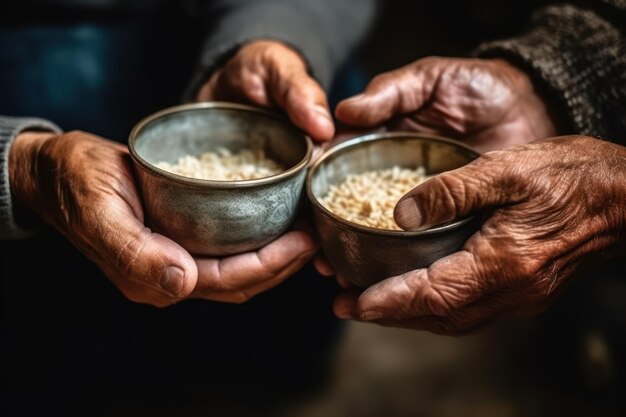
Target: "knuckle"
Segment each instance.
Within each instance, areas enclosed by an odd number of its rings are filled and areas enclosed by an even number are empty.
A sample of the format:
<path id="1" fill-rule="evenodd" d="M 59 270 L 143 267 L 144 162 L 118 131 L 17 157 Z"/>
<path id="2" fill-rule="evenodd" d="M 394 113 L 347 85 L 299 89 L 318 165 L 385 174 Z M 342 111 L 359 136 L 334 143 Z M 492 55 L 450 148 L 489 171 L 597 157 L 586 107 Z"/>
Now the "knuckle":
<path id="1" fill-rule="evenodd" d="M 423 296 L 423 302 L 427 310 L 431 312 L 434 316 L 446 316 L 454 309 L 449 299 L 449 296 L 445 294 L 442 290 L 438 288 L 433 286 L 429 286 L 425 292 Z"/>
<path id="2" fill-rule="evenodd" d="M 456 216 L 462 214 L 464 210 L 466 195 L 465 183 L 457 177 L 443 173 L 432 178 L 439 187 L 438 188 L 443 192 L 440 198 L 443 198 L 443 204 Z M 437 206 L 441 207 L 442 201 L 432 201 L 432 204 L 437 204 Z"/>
<path id="3" fill-rule="evenodd" d="M 133 277 L 133 268 L 141 256 L 141 254 L 149 238 L 150 234 L 144 230 L 138 235 L 132 235 L 127 237 L 125 242 L 118 251 L 116 258 L 116 266 L 120 271 Z M 139 277 L 139 280 L 146 281 L 146 277 Z"/>
<path id="4" fill-rule="evenodd" d="M 370 82 L 369 87 L 375 90 L 383 88 L 398 78 L 397 74 L 393 72 L 384 73 L 374 76 Z"/>

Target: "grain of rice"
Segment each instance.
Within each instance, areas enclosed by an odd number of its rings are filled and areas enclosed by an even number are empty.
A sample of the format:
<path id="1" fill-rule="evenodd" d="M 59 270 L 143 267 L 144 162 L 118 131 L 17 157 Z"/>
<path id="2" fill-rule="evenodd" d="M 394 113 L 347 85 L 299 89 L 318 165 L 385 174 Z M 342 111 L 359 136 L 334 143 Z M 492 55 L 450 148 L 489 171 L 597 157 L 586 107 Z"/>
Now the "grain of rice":
<path id="1" fill-rule="evenodd" d="M 350 175 L 340 184 L 330 186 L 328 193 L 321 199 L 321 203 L 329 210 L 335 214 L 349 221 L 374 228 L 390 230 L 401 230 L 395 223 L 393 216 L 394 207 L 399 199 L 409 191 L 428 178 L 423 167 L 412 169 L 395 166 L 391 168 Z"/>
<path id="2" fill-rule="evenodd" d="M 262 148 L 254 149 L 245 149 L 238 152 L 233 152 L 224 148 L 220 148 L 213 152 L 205 152 L 198 157 L 191 155 L 182 156 L 175 164 L 162 161 L 157 163 L 157 167 L 176 174 L 193 178 L 222 181 L 231 181 L 257 179 L 277 174 L 285 170 L 282 166 L 267 156 Z"/>

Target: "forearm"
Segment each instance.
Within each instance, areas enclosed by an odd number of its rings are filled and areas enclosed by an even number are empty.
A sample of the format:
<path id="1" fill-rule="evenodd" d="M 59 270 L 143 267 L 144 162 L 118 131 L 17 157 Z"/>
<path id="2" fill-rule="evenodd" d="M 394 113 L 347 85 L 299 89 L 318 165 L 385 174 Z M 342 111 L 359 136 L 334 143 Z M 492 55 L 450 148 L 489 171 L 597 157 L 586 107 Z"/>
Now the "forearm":
<path id="1" fill-rule="evenodd" d="M 208 3 L 206 13 L 211 19 L 207 23 L 208 31 L 196 72 L 185 95 L 185 99 L 190 100 L 213 71 L 236 52 L 241 45 L 257 39 L 272 39 L 280 41 L 290 46 L 302 55 L 314 77 L 326 88 L 330 87 L 333 74 L 368 31 L 375 12 L 376 0 L 344 0 L 340 1 L 328 0 L 313 1 L 297 0 L 270 0 L 264 1 L 222 0 Z"/>
<path id="2" fill-rule="evenodd" d="M 12 185 L 21 180 L 26 185 L 28 180 L 25 174 L 28 169 L 23 158 L 15 158 L 16 154 L 21 153 L 17 147 L 13 147 L 17 136 L 27 131 L 60 133 L 61 129 L 51 122 L 36 118 L 24 118 L 0 116 L 0 239 L 14 239 L 26 237 L 34 232 L 19 224 L 16 218 L 17 202 L 14 198 L 15 187 Z M 18 151 L 17 153 L 11 151 Z"/>
<path id="3" fill-rule="evenodd" d="M 535 13 L 530 30 L 517 38 L 495 41 L 481 45 L 476 52 L 478 56 L 491 58 L 497 57 L 506 59 L 527 71 L 561 117 L 563 134 L 574 133 L 626 141 L 626 49 L 626 40 L 619 24 L 626 14 L 625 2 L 607 0 L 603 2 L 589 2 L 595 9 L 571 5 L 550 6 Z M 614 18 L 609 20 L 607 10 L 612 11 Z"/>

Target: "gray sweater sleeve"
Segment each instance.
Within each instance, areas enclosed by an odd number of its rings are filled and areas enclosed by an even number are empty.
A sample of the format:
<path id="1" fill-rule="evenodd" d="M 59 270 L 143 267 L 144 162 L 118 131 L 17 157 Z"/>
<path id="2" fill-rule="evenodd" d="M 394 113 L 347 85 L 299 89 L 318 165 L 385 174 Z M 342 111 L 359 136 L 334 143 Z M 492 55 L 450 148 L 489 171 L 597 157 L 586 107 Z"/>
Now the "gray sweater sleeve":
<path id="1" fill-rule="evenodd" d="M 0 239 L 14 239 L 27 237 L 33 234 L 34 230 L 27 230 L 21 227 L 16 223 L 12 206 L 8 167 L 8 160 L 10 148 L 13 141 L 18 134 L 25 131 L 50 131 L 60 133 L 61 129 L 54 124 L 45 120 L 36 118 L 23 118 L 11 117 L 0 115 Z"/>
<path id="2" fill-rule="evenodd" d="M 586 134 L 626 143 L 626 39 L 624 34 L 626 18 L 626 0 L 597 0 L 586 5 L 564 4 L 550 6 L 537 11 L 534 15 L 529 30 L 518 38 L 501 40 L 483 44 L 475 51 L 478 56 L 486 58 L 504 58 L 526 70 L 559 112 L 566 133 Z"/>
<path id="3" fill-rule="evenodd" d="M 204 14 L 211 17 L 207 24 L 208 30 L 197 70 L 185 94 L 185 100 L 191 100 L 213 70 L 234 54 L 242 44 L 257 39 L 274 39 L 284 42 L 299 52 L 307 62 L 310 72 L 326 90 L 330 87 L 334 73 L 369 30 L 377 8 L 377 0 L 219 0 L 206 3 Z"/>

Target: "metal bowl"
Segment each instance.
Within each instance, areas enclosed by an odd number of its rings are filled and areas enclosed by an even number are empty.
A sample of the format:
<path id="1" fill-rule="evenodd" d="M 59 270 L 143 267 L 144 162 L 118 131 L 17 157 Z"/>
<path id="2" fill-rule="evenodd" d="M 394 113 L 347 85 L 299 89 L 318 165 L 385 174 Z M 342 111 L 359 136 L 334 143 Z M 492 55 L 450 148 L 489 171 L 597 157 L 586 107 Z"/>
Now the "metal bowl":
<path id="1" fill-rule="evenodd" d="M 348 175 L 389 168 L 396 166 L 414 169 L 423 165 L 427 175 L 433 175 L 463 166 L 479 156 L 475 150 L 458 141 L 431 135 L 408 132 L 387 132 L 371 134 L 350 139 L 327 150 L 309 169 L 306 182 L 306 192 L 311 205 L 313 218 L 323 252 L 337 273 L 346 277 L 359 287 L 367 287 L 383 279 L 401 274 L 416 269 L 426 267 L 438 259 L 459 250 L 465 242 L 479 227 L 479 219 L 474 216 L 422 231 L 411 232 L 377 229 L 354 223 L 342 218 L 325 208 L 320 201 L 332 186 L 343 182 Z"/>
<path id="2" fill-rule="evenodd" d="M 174 240 L 193 254 L 216 256 L 230 255 L 260 248 L 281 235 L 291 224 L 299 208 L 307 169 L 312 156 L 312 142 L 308 137 L 283 117 L 270 111 L 240 104 L 220 102 L 205 102 L 177 106 L 165 109 L 143 119 L 132 129 L 129 140 L 129 149 L 136 172 L 144 205 L 146 224 L 154 230 Z M 276 175 L 251 180 L 229 181 L 202 180 L 175 174 L 155 166 L 160 161 L 174 163 L 184 155 L 198 155 L 222 147 L 235 152 L 250 147 L 252 143 L 263 148 L 268 156 L 281 164 L 286 170 Z"/>

